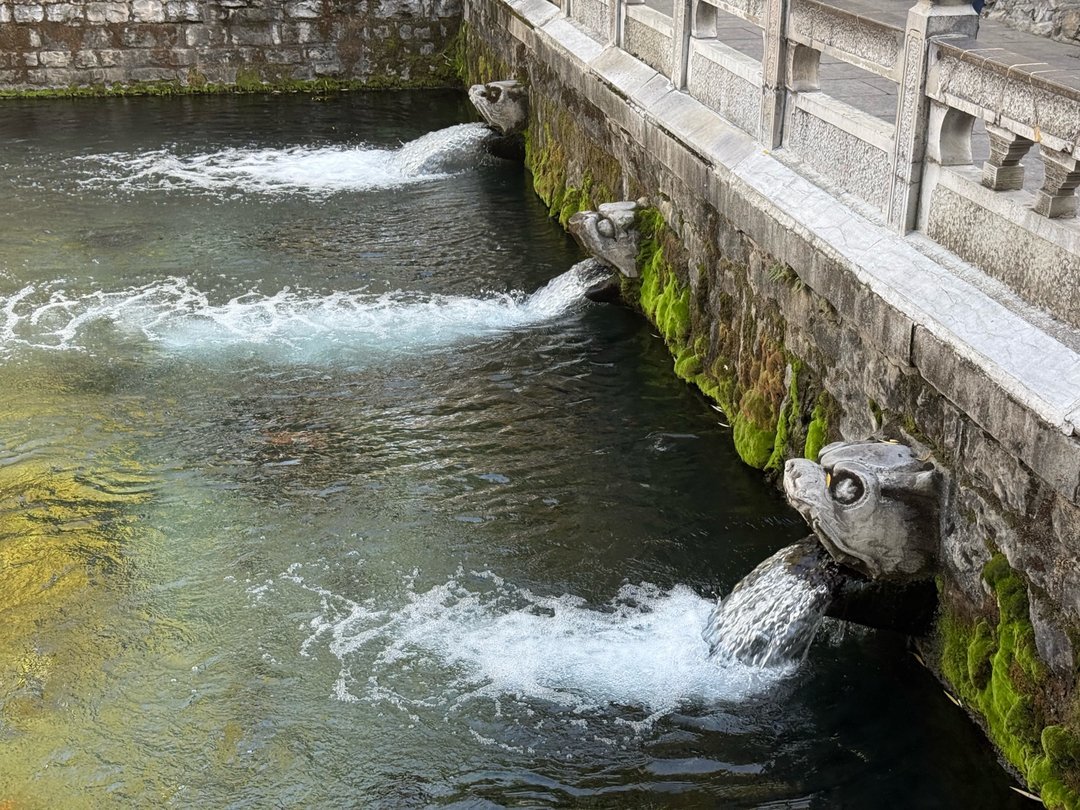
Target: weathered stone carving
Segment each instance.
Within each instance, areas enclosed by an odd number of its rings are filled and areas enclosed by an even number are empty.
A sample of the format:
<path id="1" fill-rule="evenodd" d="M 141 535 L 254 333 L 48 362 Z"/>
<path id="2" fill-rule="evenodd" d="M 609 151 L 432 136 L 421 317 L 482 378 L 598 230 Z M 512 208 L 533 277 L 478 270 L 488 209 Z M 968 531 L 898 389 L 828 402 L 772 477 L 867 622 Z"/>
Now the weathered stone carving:
<path id="1" fill-rule="evenodd" d="M 1074 217 L 1077 210 L 1077 198 L 1074 192 L 1080 184 L 1080 161 L 1069 154 L 1050 149 L 1041 144 L 1040 151 L 1044 167 L 1044 184 L 1037 194 L 1033 211 L 1047 217 Z"/>
<path id="2" fill-rule="evenodd" d="M 471 86 L 468 92 L 469 98 L 486 123 L 500 134 L 506 136 L 521 134 L 525 130 L 528 120 L 528 90 L 516 80 L 506 80 Z"/>
<path id="3" fill-rule="evenodd" d="M 638 249 L 638 233 L 634 226 L 636 213 L 641 203 L 633 201 L 622 201 L 600 205 L 596 211 L 584 211 L 573 215 L 568 222 L 568 229 L 583 249 L 606 264 L 618 270 L 624 275 L 632 278 L 637 276 L 636 260 Z"/>
<path id="4" fill-rule="evenodd" d="M 889 442 L 834 443 L 823 448 L 819 464 L 802 458 L 787 461 L 783 483 L 788 500 L 811 526 L 822 543 L 836 560 L 874 579 L 906 580 L 927 576 L 933 566 L 940 541 L 939 513 L 940 475 L 929 461 L 919 459 L 909 447 Z"/>
<path id="5" fill-rule="evenodd" d="M 1023 188 L 1024 168 L 1020 161 L 1027 153 L 1033 142 L 1002 127 L 987 123 L 985 127 L 990 143 L 990 158 L 983 165 L 983 185 L 997 191 L 1015 190 Z"/>

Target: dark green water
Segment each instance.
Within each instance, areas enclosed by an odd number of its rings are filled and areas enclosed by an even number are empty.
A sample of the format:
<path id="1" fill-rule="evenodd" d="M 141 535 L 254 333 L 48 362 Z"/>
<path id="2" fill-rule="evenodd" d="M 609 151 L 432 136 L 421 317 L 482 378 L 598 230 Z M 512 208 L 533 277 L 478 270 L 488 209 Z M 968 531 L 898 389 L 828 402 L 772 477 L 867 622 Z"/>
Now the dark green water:
<path id="1" fill-rule="evenodd" d="M 0 120 L 0 807 L 536 807 L 998 808 L 1023 805 L 975 731 L 894 636 L 831 626 L 795 671 L 759 672 L 709 662 L 700 633 L 713 601 L 767 555 L 804 534 L 800 519 L 735 456 L 720 417 L 671 373 L 671 359 L 644 323 L 623 310 L 581 303 L 582 279 L 567 272 L 581 257 L 531 193 L 520 167 L 481 158 L 468 111 L 458 94 L 3 103 Z"/>

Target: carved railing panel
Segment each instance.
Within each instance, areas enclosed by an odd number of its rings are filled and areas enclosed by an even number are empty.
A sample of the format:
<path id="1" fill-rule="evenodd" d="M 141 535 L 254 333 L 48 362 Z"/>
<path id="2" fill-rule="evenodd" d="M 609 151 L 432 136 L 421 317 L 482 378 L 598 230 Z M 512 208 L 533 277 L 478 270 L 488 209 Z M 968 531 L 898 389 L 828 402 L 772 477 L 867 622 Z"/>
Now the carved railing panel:
<path id="1" fill-rule="evenodd" d="M 792 42 L 826 53 L 855 66 L 896 81 L 900 78 L 904 33 L 903 28 L 840 8 L 818 0 L 791 0 L 787 23 L 787 38 Z"/>

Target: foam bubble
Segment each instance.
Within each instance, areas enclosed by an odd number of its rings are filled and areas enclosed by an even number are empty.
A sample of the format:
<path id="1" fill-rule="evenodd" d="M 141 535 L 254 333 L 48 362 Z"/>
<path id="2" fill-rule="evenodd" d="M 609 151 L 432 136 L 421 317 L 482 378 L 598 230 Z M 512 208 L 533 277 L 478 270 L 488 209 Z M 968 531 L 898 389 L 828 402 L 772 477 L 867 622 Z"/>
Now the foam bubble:
<path id="1" fill-rule="evenodd" d="M 391 353 L 412 353 L 428 351 L 466 340 L 483 339 L 547 322 L 586 305 L 582 293 L 597 279 L 591 263 L 583 261 L 533 293 L 492 293 L 475 297 L 395 292 L 376 295 L 362 292 L 337 292 L 321 296 L 306 291 L 285 289 L 271 295 L 251 292 L 219 305 L 185 279 L 171 279 L 125 290 L 70 295 L 60 281 L 51 288 L 30 286 L 0 300 L 0 348 L 10 351 L 19 345 L 62 350 L 88 349 L 93 345 L 95 328 L 104 324 L 123 333 L 138 336 L 170 352 L 207 354 L 241 350 L 272 356 L 275 360 L 316 362 Z"/>
<path id="2" fill-rule="evenodd" d="M 786 673 L 778 669 L 764 670 L 712 659 L 701 631 L 714 604 L 682 585 L 666 591 L 649 584 L 624 585 L 608 603 L 597 608 L 572 595 L 542 596 L 504 582 L 490 572 L 460 573 L 444 584 L 422 592 L 408 591 L 406 603 L 392 610 L 356 603 L 305 582 L 295 571 L 286 577 L 320 596 L 321 607 L 301 650 L 306 655 L 325 646 L 342 664 L 333 695 L 345 701 L 388 702 L 410 712 L 433 707 L 449 708 L 478 699 L 494 702 L 497 715 L 511 710 L 507 704 L 557 704 L 580 716 L 614 707 L 635 707 L 645 713 L 639 720 L 622 720 L 623 726 L 645 726 L 683 706 L 739 702 L 770 687 Z M 435 664 L 442 669 L 445 682 L 418 690 L 410 674 Z"/>
<path id="3" fill-rule="evenodd" d="M 181 155 L 166 149 L 139 152 L 84 156 L 75 159 L 92 173 L 80 183 L 91 188 L 117 188 L 127 191 L 184 189 L 216 194 L 234 192 L 255 194 L 298 193 L 318 197 L 340 192 L 374 190 L 427 182 L 472 168 L 485 159 L 480 144 L 491 134 L 483 124 L 459 124 L 425 135 L 396 149 L 345 146 L 269 148 L 230 148 L 203 154 Z"/>

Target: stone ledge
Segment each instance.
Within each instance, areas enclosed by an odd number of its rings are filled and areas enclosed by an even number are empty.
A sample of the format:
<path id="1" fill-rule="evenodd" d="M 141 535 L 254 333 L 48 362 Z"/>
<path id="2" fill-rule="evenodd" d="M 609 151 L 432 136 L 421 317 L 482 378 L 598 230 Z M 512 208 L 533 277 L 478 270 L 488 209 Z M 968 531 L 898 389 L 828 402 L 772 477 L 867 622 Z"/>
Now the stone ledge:
<path id="1" fill-rule="evenodd" d="M 559 72 L 580 71 L 596 80 L 574 83 L 590 101 L 611 110 L 611 94 L 622 99 L 620 126 L 661 159 L 692 188 L 701 188 L 702 168 L 712 180 L 704 185 L 713 203 L 725 214 L 749 201 L 758 211 L 744 213 L 757 224 L 745 229 L 770 252 L 785 261 L 852 324 L 871 333 L 879 349 L 902 365 L 913 365 L 945 398 L 970 411 L 973 419 L 1072 503 L 1080 501 L 1080 439 L 1074 434 L 1080 390 L 1080 355 L 924 255 L 910 241 L 866 219 L 761 149 L 760 145 L 686 94 L 676 92 L 659 73 L 645 79 L 649 67 L 627 65 L 634 58 L 599 46 L 583 47 L 580 33 L 560 21 L 545 25 L 536 33 L 550 55 L 568 62 Z M 830 281 L 814 271 L 828 266 L 852 279 Z M 675 123 L 666 120 L 671 110 L 679 111 Z"/>

